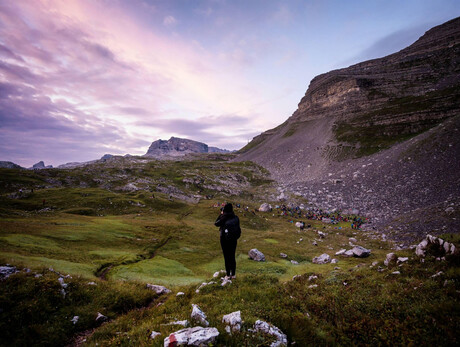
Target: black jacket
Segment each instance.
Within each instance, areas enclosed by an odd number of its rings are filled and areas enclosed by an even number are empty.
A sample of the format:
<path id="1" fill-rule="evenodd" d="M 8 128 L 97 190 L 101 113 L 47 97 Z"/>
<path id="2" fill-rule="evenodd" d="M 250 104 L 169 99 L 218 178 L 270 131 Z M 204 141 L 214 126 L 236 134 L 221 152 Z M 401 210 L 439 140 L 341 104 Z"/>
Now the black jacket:
<path id="1" fill-rule="evenodd" d="M 233 231 L 238 235 L 234 237 L 237 239 L 241 233 L 239 218 L 233 213 L 225 213 L 219 215 L 215 222 L 215 226 L 219 227 L 220 233 L 220 237 L 222 238 L 223 237 L 230 238 L 235 235 L 225 235 L 225 229 Z"/>

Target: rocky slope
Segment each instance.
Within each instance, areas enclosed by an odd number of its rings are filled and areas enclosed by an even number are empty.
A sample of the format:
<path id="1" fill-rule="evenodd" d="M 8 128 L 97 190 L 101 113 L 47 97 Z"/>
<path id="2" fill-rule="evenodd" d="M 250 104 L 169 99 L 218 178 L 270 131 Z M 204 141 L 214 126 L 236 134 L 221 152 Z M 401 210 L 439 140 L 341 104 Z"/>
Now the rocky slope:
<path id="1" fill-rule="evenodd" d="M 387 57 L 368 61 L 321 75 L 314 78 L 295 112 L 285 123 L 256 137 L 242 150 L 238 160 L 252 160 L 267 168 L 279 182 L 328 208 L 357 208 L 373 217 L 376 222 L 387 225 L 394 219 L 408 221 L 419 210 L 438 208 L 443 212 L 454 204 L 456 209 L 459 204 L 448 199 L 459 196 L 459 177 L 460 147 L 458 139 L 460 101 L 460 17 L 430 30 L 411 46 Z M 456 223 L 440 223 L 440 228 Z M 418 153 L 417 160 L 409 153 Z"/>

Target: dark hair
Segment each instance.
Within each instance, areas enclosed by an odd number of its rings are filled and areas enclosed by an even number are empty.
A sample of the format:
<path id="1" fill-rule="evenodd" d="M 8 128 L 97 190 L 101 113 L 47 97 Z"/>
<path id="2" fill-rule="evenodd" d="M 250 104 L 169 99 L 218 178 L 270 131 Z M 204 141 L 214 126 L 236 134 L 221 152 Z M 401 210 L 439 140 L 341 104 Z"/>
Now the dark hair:
<path id="1" fill-rule="evenodd" d="M 225 213 L 233 213 L 233 207 L 231 203 L 228 203 L 224 206 L 223 211 Z"/>

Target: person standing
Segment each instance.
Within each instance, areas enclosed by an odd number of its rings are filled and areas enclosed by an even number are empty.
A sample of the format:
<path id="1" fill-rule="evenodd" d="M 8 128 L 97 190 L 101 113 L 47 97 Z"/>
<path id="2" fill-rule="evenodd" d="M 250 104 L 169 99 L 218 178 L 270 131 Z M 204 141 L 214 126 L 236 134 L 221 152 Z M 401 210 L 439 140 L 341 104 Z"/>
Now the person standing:
<path id="1" fill-rule="evenodd" d="M 235 214 L 231 203 L 228 203 L 221 209 L 221 213 L 215 221 L 215 226 L 219 227 L 220 233 L 220 240 L 225 262 L 226 274 L 226 278 L 230 278 L 234 279 L 236 276 L 236 263 L 235 254 L 237 245 L 237 241 L 241 234 L 239 219 Z"/>

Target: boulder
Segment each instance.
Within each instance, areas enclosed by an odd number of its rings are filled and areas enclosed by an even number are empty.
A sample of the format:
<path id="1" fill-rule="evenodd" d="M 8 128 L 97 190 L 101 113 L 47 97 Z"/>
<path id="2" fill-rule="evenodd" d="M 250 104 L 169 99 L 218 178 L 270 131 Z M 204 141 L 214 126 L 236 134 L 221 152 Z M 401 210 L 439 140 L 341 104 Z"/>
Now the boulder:
<path id="1" fill-rule="evenodd" d="M 371 251 L 361 246 L 355 246 L 352 250 L 353 253 L 355 257 L 364 258 L 364 257 L 368 257 L 370 255 Z"/>
<path id="2" fill-rule="evenodd" d="M 265 261 L 265 257 L 263 253 L 256 249 L 251 249 L 248 253 L 249 258 L 256 261 Z"/>
<path id="3" fill-rule="evenodd" d="M 330 262 L 331 260 L 330 256 L 327 254 L 325 253 L 321 255 L 313 258 L 312 263 L 319 264 L 325 264 Z"/>
<path id="4" fill-rule="evenodd" d="M 191 318 L 197 322 L 207 327 L 208 325 L 209 327 L 209 323 L 206 319 L 207 317 L 205 313 L 200 309 L 198 305 L 194 304 L 192 304 L 193 310 L 192 308 Z"/>
<path id="5" fill-rule="evenodd" d="M 392 264 L 396 263 L 397 259 L 397 257 L 395 253 L 388 253 L 384 262 L 385 267 L 386 266 L 390 266 L 388 265 Z"/>
<path id="6" fill-rule="evenodd" d="M 254 331 L 259 332 L 261 332 L 272 336 L 276 338 L 276 341 L 271 344 L 270 347 L 272 347 L 287 346 L 288 340 L 287 342 L 287 337 L 280 329 L 273 325 L 261 320 L 257 320 L 254 325 Z"/>
<path id="7" fill-rule="evenodd" d="M 236 311 L 229 314 L 223 316 L 222 322 L 227 324 L 226 330 L 228 333 L 235 332 L 239 332 L 241 328 L 242 321 L 241 316 L 241 311 Z"/>
<path id="8" fill-rule="evenodd" d="M 272 206 L 271 205 L 267 203 L 263 203 L 259 208 L 259 211 L 262 212 L 270 212 L 272 210 Z"/>
<path id="9" fill-rule="evenodd" d="M 166 294 L 171 292 L 172 291 L 163 286 L 159 285 L 147 284 L 146 286 L 157 294 L 161 295 L 162 294 Z"/>
<path id="10" fill-rule="evenodd" d="M 455 245 L 446 241 L 442 239 L 431 235 L 427 235 L 425 239 L 417 245 L 415 251 L 416 255 L 421 257 L 425 257 L 427 249 L 432 247 L 436 251 L 437 255 L 443 255 L 454 254 L 456 250 Z"/>
<path id="11" fill-rule="evenodd" d="M 182 345 L 193 346 L 199 346 L 208 345 L 214 343 L 216 338 L 219 334 L 218 330 L 215 328 L 192 327 L 180 330 L 169 335 L 164 341 L 164 346 L 169 347 Z"/>

